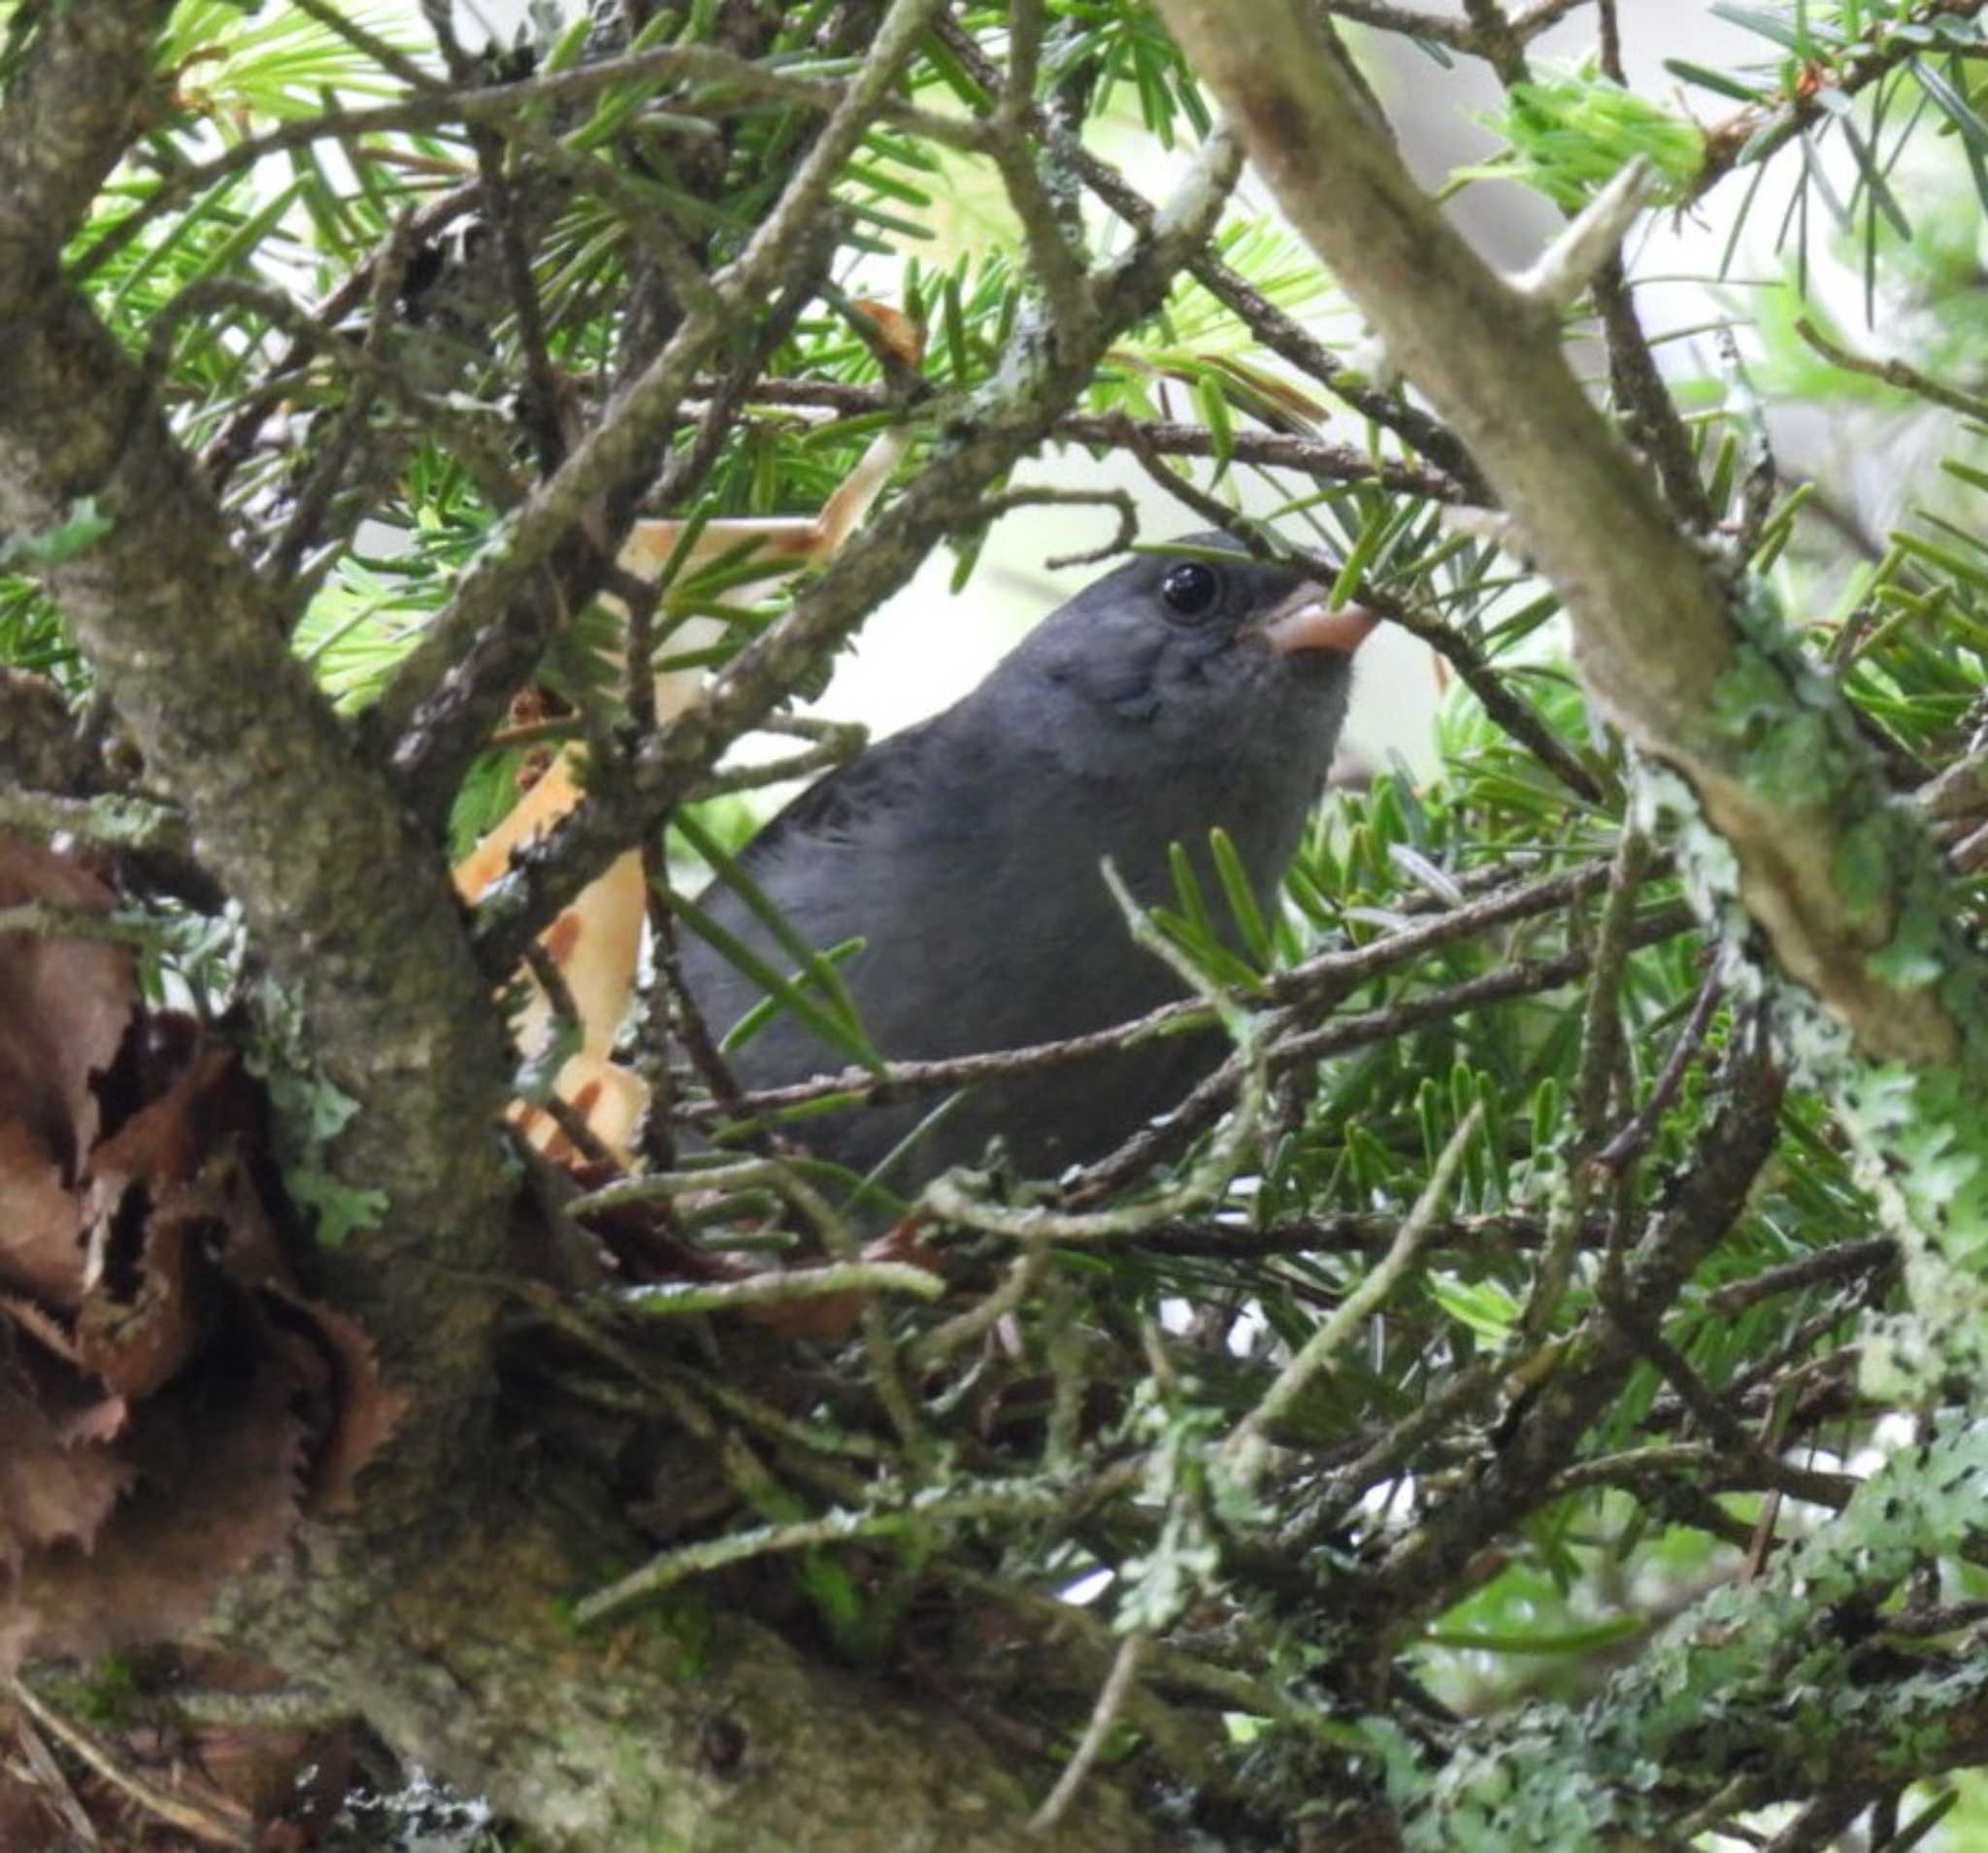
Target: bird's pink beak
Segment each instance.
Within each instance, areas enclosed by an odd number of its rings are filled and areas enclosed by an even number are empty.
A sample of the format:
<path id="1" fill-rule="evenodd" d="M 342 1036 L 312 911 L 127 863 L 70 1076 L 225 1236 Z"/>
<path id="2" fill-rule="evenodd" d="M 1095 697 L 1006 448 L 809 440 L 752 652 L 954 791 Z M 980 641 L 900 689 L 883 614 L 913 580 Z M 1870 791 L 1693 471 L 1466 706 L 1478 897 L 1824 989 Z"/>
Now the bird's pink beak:
<path id="1" fill-rule="evenodd" d="M 1358 606 L 1336 610 L 1329 607 L 1324 593 L 1315 585 L 1302 586 L 1266 616 L 1259 628 L 1272 648 L 1280 654 L 1304 650 L 1327 650 L 1350 656 L 1380 621 L 1375 614 Z"/>

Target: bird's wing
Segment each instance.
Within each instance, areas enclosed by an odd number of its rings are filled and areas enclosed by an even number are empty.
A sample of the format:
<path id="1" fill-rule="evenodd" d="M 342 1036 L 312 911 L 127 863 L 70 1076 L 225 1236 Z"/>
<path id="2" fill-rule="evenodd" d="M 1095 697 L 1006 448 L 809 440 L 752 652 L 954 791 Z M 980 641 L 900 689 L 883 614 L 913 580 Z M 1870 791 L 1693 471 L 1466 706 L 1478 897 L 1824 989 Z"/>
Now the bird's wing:
<path id="1" fill-rule="evenodd" d="M 856 758 L 822 776 L 793 798 L 758 831 L 744 853 L 749 865 L 778 857 L 794 840 L 846 841 L 912 801 L 927 778 L 935 721 L 925 721 L 869 746 Z"/>

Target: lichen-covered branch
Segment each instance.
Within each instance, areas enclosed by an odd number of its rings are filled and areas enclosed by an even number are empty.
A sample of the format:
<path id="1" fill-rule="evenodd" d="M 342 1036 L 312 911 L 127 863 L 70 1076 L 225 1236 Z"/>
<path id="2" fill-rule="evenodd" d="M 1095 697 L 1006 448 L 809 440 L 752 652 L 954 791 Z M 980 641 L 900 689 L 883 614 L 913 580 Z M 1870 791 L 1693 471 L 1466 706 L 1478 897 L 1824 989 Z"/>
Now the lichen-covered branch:
<path id="1" fill-rule="evenodd" d="M 392 1276 L 398 1312 L 376 1325 L 397 1369 L 460 1389 L 486 1368 L 477 1332 L 489 1320 L 488 1301 L 441 1286 L 432 1264 L 483 1265 L 494 1255 L 490 1210 L 503 1189 L 495 1142 L 462 1133 L 487 1124 L 502 1097 L 506 1056 L 444 872 L 409 828 L 384 773 L 356 757 L 329 704 L 289 650 L 279 602 L 239 557 L 220 513 L 152 403 L 148 378 L 51 267 L 58 240 L 101 178 L 143 74 L 136 48 L 100 42 L 116 18 L 143 44 L 159 8 L 56 8 L 29 56 L 41 73 L 0 111 L 0 150 L 48 138 L 0 207 L 0 320 L 10 331 L 8 365 L 0 375 L 0 528 L 26 535 L 60 533 L 90 508 L 102 530 L 49 558 L 41 576 L 89 654 L 103 690 L 145 753 L 152 781 L 185 811 L 195 855 L 240 904 L 275 972 L 296 989 L 325 1075 L 362 1106 L 339 1152 L 349 1175 L 385 1194 L 390 1209 L 374 1253 L 389 1274 L 400 1243 L 420 1243 L 429 1267 Z M 59 120 L 50 114 L 64 71 L 75 80 L 80 115 Z M 74 194 L 39 163 L 50 149 L 67 155 Z M 448 1419 L 473 1422 L 477 1403 L 466 1399 Z M 63 58 L 102 58 L 71 71 Z"/>
<path id="2" fill-rule="evenodd" d="M 1905 1274 L 1918 1311 L 1871 1351 L 1872 1370 L 1919 1375 L 1977 1356 L 1982 1287 L 1956 1260 L 1973 1255 L 1988 1212 L 1988 1142 L 1974 1108 L 1988 1055 L 1988 962 L 1961 932 L 1937 850 L 1921 820 L 1889 792 L 1883 768 L 1832 682 L 1807 661 L 1760 588 L 1689 538 L 1564 364 L 1555 321 L 1477 260 L 1378 135 L 1374 135 L 1299 0 L 1270 0 L 1244 47 L 1209 0 L 1162 0 L 1168 22 L 1231 113 L 1282 206 L 1367 314 L 1393 356 L 1468 446 L 1568 611 L 1587 685 L 1640 746 L 1674 772 L 1701 903 L 1724 915 L 1736 944 L 1749 921 L 1764 929 L 1781 970 L 1794 983 L 1781 1030 L 1792 1059 L 1837 1090 L 1865 1177 L 1910 1254 Z"/>
<path id="3" fill-rule="evenodd" d="M 1162 299 L 1170 281 L 1209 236 L 1241 167 L 1240 149 L 1218 135 L 1206 144 L 1195 170 L 1145 239 L 1089 277 L 1092 321 L 1080 335 L 1039 324 L 1016 330 L 1013 377 L 999 379 L 959 414 L 950 447 L 800 595 L 788 616 L 745 650 L 664 730 L 637 752 L 624 787 L 593 796 L 551 836 L 523 856 L 479 910 L 478 935 L 487 970 L 500 975 L 514 966 L 524 943 L 647 826 L 690 791 L 726 745 L 769 713 L 806 670 L 911 576 L 940 536 L 973 520 L 986 485 L 1036 447 L 1077 398 L 1110 341 Z"/>
<path id="4" fill-rule="evenodd" d="M 735 1853 L 1034 1853 L 1041 1847 L 1077 1853 L 1103 1845 L 1153 1853 L 1176 1842 L 1112 1783 L 1093 1782 L 1058 1832 L 1039 1840 L 1024 1832 L 1033 1797 L 1012 1761 L 966 1721 L 809 1659 L 757 1622 L 693 1604 L 578 1634 L 566 1610 L 576 1560 L 601 1565 L 605 1542 L 621 1537 L 589 1485 L 572 1476 L 534 1488 L 553 1511 L 568 1504 L 592 1523 L 581 1538 L 566 1537 L 527 1507 L 493 1498 L 487 1527 L 456 1552 L 410 1553 L 397 1565 L 327 1554 L 309 1582 L 268 1572 L 237 1583 L 217 1619 L 225 1637 L 326 1678 L 398 1748 L 530 1825 L 535 1844 L 571 1853 L 673 1846 Z"/>
<path id="5" fill-rule="evenodd" d="M 37 8 L 32 22 L 16 14 L 8 29 L 26 31 L 26 45 L 8 49 L 18 63 L 10 75 L 7 106 L 0 117 L 0 268 L 17 287 L 49 280 L 63 245 L 83 217 L 106 176 L 141 129 L 152 36 L 171 9 L 171 0 L 108 0 L 100 6 Z"/>

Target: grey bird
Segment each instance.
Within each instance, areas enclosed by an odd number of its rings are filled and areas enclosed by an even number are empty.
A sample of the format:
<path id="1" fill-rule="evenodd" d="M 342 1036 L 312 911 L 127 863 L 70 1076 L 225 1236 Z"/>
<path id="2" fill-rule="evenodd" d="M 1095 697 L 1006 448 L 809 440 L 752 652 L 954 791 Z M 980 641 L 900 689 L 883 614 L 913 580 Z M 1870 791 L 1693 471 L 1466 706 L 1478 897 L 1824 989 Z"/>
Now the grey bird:
<path id="1" fill-rule="evenodd" d="M 1143 905 L 1172 901 L 1169 844 L 1179 842 L 1215 896 L 1207 837 L 1217 824 L 1231 836 L 1266 912 L 1326 778 L 1350 695 L 1351 652 L 1375 622 L 1364 611 L 1331 611 L 1323 593 L 1287 566 L 1254 561 L 1218 532 L 1176 542 L 1195 555 L 1140 554 L 1056 610 L 954 707 L 878 743 L 802 792 L 742 852 L 739 864 L 796 931 L 815 948 L 864 942 L 839 969 L 876 1048 L 890 1060 L 942 1058 L 1062 1040 L 1123 1022 L 1182 994 L 1183 983 L 1164 962 L 1135 944 L 1100 870 L 1107 856 Z M 1102 1155 L 1184 1094 L 1226 1051 L 1219 1032 L 1164 1036 L 1078 1064 L 985 1082 L 966 1094 L 892 1168 L 885 1181 L 906 1192 L 953 1164 L 977 1162 L 996 1134 L 1023 1174 L 1046 1176 Z M 867 1174 L 933 1110 L 929 1096 L 798 1121 L 789 1130 L 816 1155 Z M 784 1085 L 845 1068 L 849 1059 L 783 1011 L 736 1048 L 732 1071 L 746 1089 Z M 683 935 L 685 985 L 715 1034 L 762 1000 L 763 990 L 709 943 Z M 794 965 L 732 887 L 714 882 L 698 905 L 783 975 Z"/>

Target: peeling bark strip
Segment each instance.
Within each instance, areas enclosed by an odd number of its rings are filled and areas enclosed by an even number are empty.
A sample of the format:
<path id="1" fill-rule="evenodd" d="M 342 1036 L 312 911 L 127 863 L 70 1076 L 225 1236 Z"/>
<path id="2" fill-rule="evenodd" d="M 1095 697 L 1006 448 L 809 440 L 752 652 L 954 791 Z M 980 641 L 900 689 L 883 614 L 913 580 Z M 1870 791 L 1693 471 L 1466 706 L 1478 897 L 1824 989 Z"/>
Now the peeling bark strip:
<path id="1" fill-rule="evenodd" d="M 1969 1040 L 1952 1005 L 1882 954 L 1929 932 L 1931 846 L 1919 825 L 1889 805 L 1876 762 L 1833 692 L 1809 682 L 1778 625 L 1742 627 L 1723 577 L 1670 517 L 1655 488 L 1584 393 L 1563 359 L 1556 319 L 1503 281 L 1471 251 L 1370 121 L 1303 0 L 1262 0 L 1244 32 L 1219 0 L 1160 0 L 1169 26 L 1236 122 L 1283 208 L 1385 341 L 1391 356 L 1462 438 L 1566 605 L 1587 684 L 1640 745 L 1681 772 L 1737 860 L 1740 893 L 1787 972 L 1828 1003 L 1867 1056 L 1946 1064 L 1962 1058 Z M 1980 961 L 1955 939 L 1944 950 L 1978 985 Z"/>

